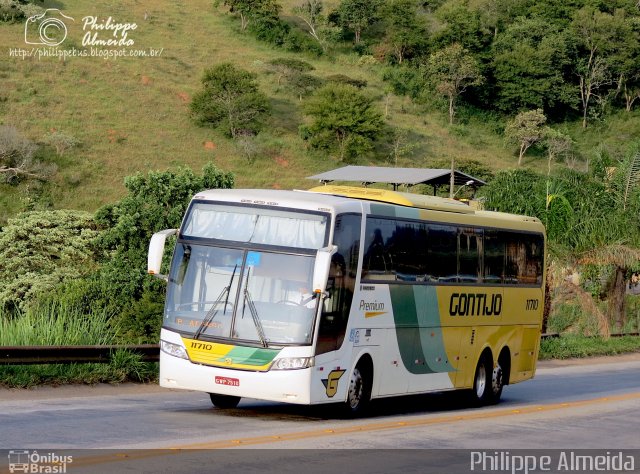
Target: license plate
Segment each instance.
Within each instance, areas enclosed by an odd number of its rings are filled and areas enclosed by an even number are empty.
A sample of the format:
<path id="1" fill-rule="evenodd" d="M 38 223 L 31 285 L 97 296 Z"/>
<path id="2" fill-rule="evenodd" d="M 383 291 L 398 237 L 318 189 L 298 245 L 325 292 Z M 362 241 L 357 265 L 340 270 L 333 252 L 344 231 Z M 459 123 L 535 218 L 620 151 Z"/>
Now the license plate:
<path id="1" fill-rule="evenodd" d="M 235 378 L 224 377 L 220 376 L 216 376 L 215 379 L 215 383 L 218 384 L 230 386 L 238 386 L 241 384 L 240 383 L 239 379 Z"/>

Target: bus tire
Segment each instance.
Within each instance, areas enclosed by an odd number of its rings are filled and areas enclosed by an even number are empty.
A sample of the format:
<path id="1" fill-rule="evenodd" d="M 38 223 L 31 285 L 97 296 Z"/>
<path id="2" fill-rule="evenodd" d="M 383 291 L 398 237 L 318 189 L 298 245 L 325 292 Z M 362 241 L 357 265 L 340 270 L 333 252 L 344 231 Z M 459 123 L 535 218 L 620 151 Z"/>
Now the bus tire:
<path id="1" fill-rule="evenodd" d="M 222 409 L 229 409 L 237 407 L 241 399 L 241 397 L 209 393 L 212 404 L 216 407 Z"/>
<path id="2" fill-rule="evenodd" d="M 371 400 L 372 378 L 372 371 L 369 363 L 361 360 L 354 369 L 350 377 L 347 393 L 347 397 L 345 405 L 346 414 L 350 417 L 356 417 L 361 416 L 366 412 Z"/>
<path id="3" fill-rule="evenodd" d="M 499 401 L 503 387 L 504 377 L 500 363 L 494 367 L 490 354 L 486 353 L 479 360 L 475 373 L 473 387 L 471 394 L 471 400 L 474 405 L 478 406 L 494 404 Z"/>

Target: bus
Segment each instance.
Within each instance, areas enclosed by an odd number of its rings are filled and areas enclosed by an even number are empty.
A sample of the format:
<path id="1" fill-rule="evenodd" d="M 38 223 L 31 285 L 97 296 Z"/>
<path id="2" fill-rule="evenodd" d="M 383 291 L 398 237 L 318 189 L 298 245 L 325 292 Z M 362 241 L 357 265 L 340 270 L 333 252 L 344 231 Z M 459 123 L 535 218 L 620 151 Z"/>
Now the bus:
<path id="1" fill-rule="evenodd" d="M 361 414 L 373 399 L 438 391 L 465 390 L 477 405 L 498 403 L 504 386 L 534 377 L 543 318 L 545 282 L 545 228 L 537 218 L 480 210 L 452 199 L 369 188 L 326 185 L 306 191 L 264 190 L 207 190 L 192 197 L 180 228 L 154 233 L 149 246 L 148 272 L 167 280 L 166 304 L 161 332 L 160 386 L 207 392 L 216 408 L 235 408 L 242 397 L 307 405 L 338 403 L 350 414 Z M 166 241 L 171 234 L 177 237 L 168 276 L 159 274 Z"/>

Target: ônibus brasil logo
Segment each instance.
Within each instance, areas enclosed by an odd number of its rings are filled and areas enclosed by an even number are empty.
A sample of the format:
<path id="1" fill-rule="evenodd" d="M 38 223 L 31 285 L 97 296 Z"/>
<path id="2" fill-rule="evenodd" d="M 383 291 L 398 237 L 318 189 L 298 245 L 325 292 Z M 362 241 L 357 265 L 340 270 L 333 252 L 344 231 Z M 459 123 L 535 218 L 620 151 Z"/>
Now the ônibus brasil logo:
<path id="1" fill-rule="evenodd" d="M 69 455 L 62 456 L 51 452 L 44 454 L 39 454 L 36 450 L 32 451 L 28 450 L 10 450 L 8 454 L 9 464 L 9 471 L 11 474 L 16 473 L 36 473 L 43 474 L 47 473 L 54 474 L 62 474 L 67 472 L 67 465 L 73 462 L 73 456 Z"/>

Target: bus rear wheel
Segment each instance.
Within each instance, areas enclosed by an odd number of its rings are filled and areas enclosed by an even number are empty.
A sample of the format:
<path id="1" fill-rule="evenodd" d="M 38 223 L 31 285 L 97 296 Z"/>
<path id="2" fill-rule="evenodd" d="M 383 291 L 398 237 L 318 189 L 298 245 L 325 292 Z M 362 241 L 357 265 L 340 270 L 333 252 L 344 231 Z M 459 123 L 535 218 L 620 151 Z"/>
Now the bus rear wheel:
<path id="1" fill-rule="evenodd" d="M 224 409 L 228 409 L 235 408 L 239 404 L 241 397 L 225 395 L 210 393 L 210 398 L 213 405 L 218 408 Z"/>
<path id="2" fill-rule="evenodd" d="M 471 394 L 472 403 L 475 405 L 488 405 L 497 403 L 500 399 L 504 383 L 503 371 L 499 363 L 494 367 L 490 355 L 485 355 L 478 363 L 475 374 L 473 388 Z"/>

